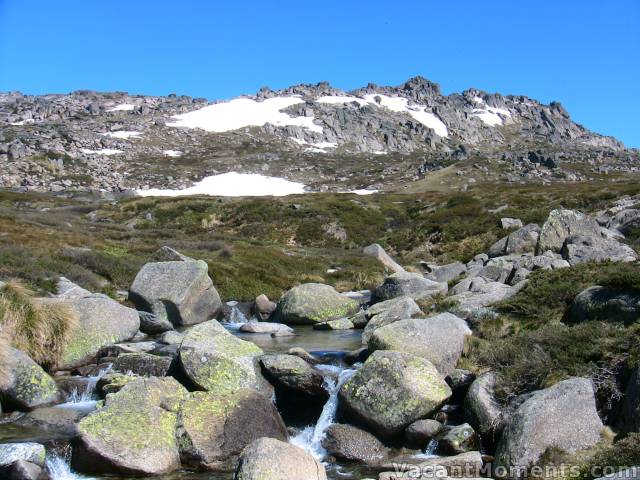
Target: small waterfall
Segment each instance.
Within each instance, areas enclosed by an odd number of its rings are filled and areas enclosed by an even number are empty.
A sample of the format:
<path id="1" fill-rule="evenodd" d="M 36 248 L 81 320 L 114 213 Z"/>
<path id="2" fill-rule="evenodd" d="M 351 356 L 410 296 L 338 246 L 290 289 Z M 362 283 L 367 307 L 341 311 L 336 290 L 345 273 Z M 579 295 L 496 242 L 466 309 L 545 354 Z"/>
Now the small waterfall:
<path id="1" fill-rule="evenodd" d="M 88 405 L 96 402 L 97 399 L 95 393 L 97 383 L 103 376 L 110 372 L 112 367 L 110 366 L 101 370 L 94 376 L 87 377 L 87 383 L 83 392 L 79 393 L 77 388 L 74 389 L 69 396 L 66 403 L 59 405 L 60 407 L 69 406 L 74 406 L 80 404 L 84 404 Z"/>
<path id="2" fill-rule="evenodd" d="M 94 480 L 94 479 L 77 474 L 72 471 L 69 462 L 68 455 L 56 454 L 52 454 L 46 458 L 46 468 L 49 474 L 51 480 Z"/>
<path id="3" fill-rule="evenodd" d="M 431 439 L 426 448 L 424 454 L 430 457 L 437 457 L 436 453 L 438 446 L 438 441 L 435 439 Z"/>
<path id="4" fill-rule="evenodd" d="M 338 393 L 343 384 L 356 372 L 356 369 L 345 369 L 332 365 L 318 365 L 317 368 L 324 373 L 324 385 L 330 395 L 315 426 L 309 426 L 304 429 L 297 435 L 290 440 L 291 443 L 309 452 L 317 459 L 321 461 L 325 458 L 326 452 L 322 445 L 322 441 L 325 436 L 327 428 L 334 423 L 338 405 Z"/>
<path id="5" fill-rule="evenodd" d="M 225 322 L 224 325 L 228 330 L 235 331 L 239 330 L 240 327 L 249 321 L 242 311 L 235 305 L 232 305 L 230 310 L 229 317 Z"/>

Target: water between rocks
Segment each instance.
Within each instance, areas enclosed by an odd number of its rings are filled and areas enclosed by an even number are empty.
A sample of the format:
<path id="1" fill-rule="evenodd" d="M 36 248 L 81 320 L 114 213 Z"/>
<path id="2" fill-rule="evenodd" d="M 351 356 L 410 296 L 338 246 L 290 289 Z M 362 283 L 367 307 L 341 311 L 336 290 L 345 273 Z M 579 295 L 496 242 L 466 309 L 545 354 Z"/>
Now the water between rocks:
<path id="1" fill-rule="evenodd" d="M 254 342 L 267 353 L 284 353 L 293 347 L 300 347 L 311 353 L 325 363 L 316 366 L 325 376 L 325 385 L 330 395 L 316 424 L 307 426 L 291 438 L 291 443 L 303 448 L 325 464 L 329 480 L 356 480 L 366 475 L 375 477 L 374 473 L 357 466 L 331 463 L 326 461 L 326 453 L 321 443 L 327 428 L 335 421 L 339 388 L 356 372 L 356 367 L 348 368 L 341 362 L 344 354 L 361 346 L 361 332 L 356 330 L 336 331 L 318 331 L 306 326 L 296 327 L 296 336 L 274 338 L 265 334 L 250 334 L 239 332 L 238 329 L 244 319 L 239 317 L 236 322 L 224 324 L 230 331 L 242 339 Z M 69 464 L 70 447 L 66 439 L 47 437 L 46 433 L 24 429 L 13 430 L 11 425 L 3 425 L 0 429 L 0 440 L 37 441 L 45 443 L 48 448 L 47 467 L 53 480 L 129 480 L 133 477 L 95 476 L 84 476 L 72 471 Z M 94 410 L 97 400 L 94 390 L 98 380 L 109 371 L 105 370 L 93 377 L 89 376 L 86 389 L 81 392 L 75 391 L 69 396 L 68 402 L 57 406 L 57 408 L 77 408 L 89 411 Z M 230 480 L 233 474 L 226 472 L 205 472 L 201 473 L 181 471 L 154 479 L 159 480 Z"/>

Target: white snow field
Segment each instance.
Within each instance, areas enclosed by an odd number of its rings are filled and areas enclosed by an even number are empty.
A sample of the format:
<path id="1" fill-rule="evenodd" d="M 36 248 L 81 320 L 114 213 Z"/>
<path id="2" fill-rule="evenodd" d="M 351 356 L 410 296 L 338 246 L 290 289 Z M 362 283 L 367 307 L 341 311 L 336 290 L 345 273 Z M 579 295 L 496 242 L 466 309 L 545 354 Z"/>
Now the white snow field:
<path id="1" fill-rule="evenodd" d="M 163 150 L 162 153 L 167 156 L 172 157 L 180 157 L 182 154 L 182 152 L 177 150 Z"/>
<path id="2" fill-rule="evenodd" d="M 137 106 L 133 104 L 124 103 L 119 105 L 115 107 L 108 110 L 106 111 L 109 112 L 124 111 L 128 111 L 132 110 Z"/>
<path id="3" fill-rule="evenodd" d="M 435 114 L 426 111 L 426 107 L 421 105 L 409 105 L 408 99 L 403 97 L 395 97 L 379 94 L 369 94 L 361 98 L 353 96 L 327 96 L 319 97 L 315 102 L 330 104 L 341 104 L 353 102 L 357 102 L 360 106 L 369 105 L 384 107 L 395 112 L 407 113 L 420 123 L 434 130 L 437 135 L 441 137 L 448 137 L 448 131 L 446 126 Z"/>
<path id="4" fill-rule="evenodd" d="M 86 154 L 107 155 L 114 155 L 119 154 L 124 152 L 122 150 L 114 149 L 108 149 L 108 148 L 96 150 L 83 148 L 85 149 L 80 149 L 81 152 Z"/>
<path id="5" fill-rule="evenodd" d="M 304 102 L 299 96 L 289 96 L 265 99 L 259 102 L 249 98 L 237 98 L 229 101 L 217 103 L 194 111 L 172 117 L 175 121 L 166 125 L 176 127 L 199 128 L 209 132 L 226 132 L 252 126 L 262 126 L 268 123 L 278 126 L 298 126 L 319 133 L 323 131 L 322 127 L 313 123 L 314 118 L 301 116 L 294 117 L 282 112 L 282 109 Z"/>
<path id="6" fill-rule="evenodd" d="M 268 123 L 278 126 L 298 126 L 314 132 L 322 133 L 322 127 L 313 123 L 314 117 L 294 117 L 282 112 L 284 108 L 304 102 L 300 96 L 287 96 L 270 98 L 259 102 L 252 99 L 243 97 L 218 103 L 187 113 L 173 116 L 174 121 L 166 125 L 174 127 L 199 128 L 209 132 L 225 132 L 251 126 L 262 126 Z M 322 96 L 315 100 L 317 103 L 338 104 L 356 102 L 360 105 L 370 105 L 387 108 L 395 112 L 403 112 L 408 114 L 416 120 L 426 126 L 433 129 L 437 135 L 444 137 L 448 136 L 447 126 L 434 114 L 426 111 L 426 107 L 421 105 L 409 105 L 406 98 L 375 94 L 371 94 L 361 98 L 349 95 L 329 96 Z M 376 101 L 378 97 L 381 102 Z"/>
<path id="7" fill-rule="evenodd" d="M 476 96 L 472 100 L 482 108 L 474 108 L 471 114 L 481 119 L 480 120 L 485 124 L 493 127 L 503 125 L 504 122 L 503 117 L 511 117 L 510 111 L 506 109 L 487 106 L 482 98 Z"/>
<path id="8" fill-rule="evenodd" d="M 101 133 L 101 135 L 113 138 L 124 139 L 126 139 L 138 137 L 142 135 L 142 132 L 134 131 L 114 131 L 116 132 L 111 132 Z"/>
<path id="9" fill-rule="evenodd" d="M 179 196 L 198 195 L 227 196 L 231 197 L 240 196 L 282 196 L 305 193 L 303 184 L 276 177 L 269 177 L 258 174 L 246 174 L 234 172 L 230 172 L 203 178 L 192 187 L 180 190 L 160 189 L 136 190 L 140 196 L 166 196 L 170 197 Z"/>

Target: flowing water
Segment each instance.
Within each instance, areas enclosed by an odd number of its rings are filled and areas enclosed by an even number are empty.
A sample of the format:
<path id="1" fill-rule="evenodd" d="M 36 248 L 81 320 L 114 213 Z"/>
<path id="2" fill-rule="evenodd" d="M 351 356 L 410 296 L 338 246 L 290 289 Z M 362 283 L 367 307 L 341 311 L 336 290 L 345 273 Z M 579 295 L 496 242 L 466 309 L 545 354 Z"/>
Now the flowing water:
<path id="1" fill-rule="evenodd" d="M 324 406 L 316 425 L 309 426 L 305 428 L 297 435 L 290 440 L 291 443 L 307 451 L 320 461 L 325 460 L 327 453 L 323 447 L 322 442 L 330 425 L 334 423 L 338 406 L 338 393 L 343 384 L 356 372 L 356 369 L 344 369 L 331 365 L 318 365 L 317 368 L 324 374 L 325 380 L 325 387 L 330 395 L 329 399 Z"/>

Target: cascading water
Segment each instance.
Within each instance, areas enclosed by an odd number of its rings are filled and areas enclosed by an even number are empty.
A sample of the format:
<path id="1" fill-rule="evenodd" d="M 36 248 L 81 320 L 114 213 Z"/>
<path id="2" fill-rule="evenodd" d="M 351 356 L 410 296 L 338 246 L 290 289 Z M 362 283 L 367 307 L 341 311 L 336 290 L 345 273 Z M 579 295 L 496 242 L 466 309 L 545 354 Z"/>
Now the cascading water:
<path id="1" fill-rule="evenodd" d="M 56 454 L 50 454 L 46 460 L 46 468 L 49 474 L 50 480 L 94 480 L 90 477 L 86 477 L 78 474 L 72 471 L 69 462 L 68 455 Z"/>
<path id="2" fill-rule="evenodd" d="M 250 321 L 244 314 L 237 306 L 233 305 L 230 312 L 228 320 L 223 324 L 228 330 L 235 331 L 239 330 L 240 327 Z"/>
<path id="3" fill-rule="evenodd" d="M 326 455 L 326 451 L 322 446 L 322 442 L 329 426 L 334 423 L 338 405 L 338 393 L 343 384 L 356 372 L 356 369 L 344 369 L 340 367 L 332 365 L 318 365 L 316 368 L 324 374 L 324 385 L 330 395 L 315 426 L 308 426 L 297 435 L 290 440 L 291 443 L 307 451 L 320 461 L 324 459 Z"/>
<path id="4" fill-rule="evenodd" d="M 102 377 L 111 371 L 111 366 L 110 366 L 101 370 L 94 376 L 87 377 L 87 383 L 82 393 L 79 393 L 77 388 L 74 389 L 70 395 L 66 403 L 59 405 L 59 407 L 72 406 L 77 406 L 80 404 L 88 406 L 93 403 L 94 405 L 97 400 L 95 393 L 97 383 Z"/>

